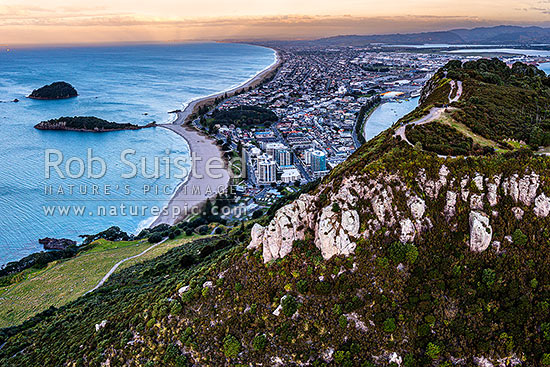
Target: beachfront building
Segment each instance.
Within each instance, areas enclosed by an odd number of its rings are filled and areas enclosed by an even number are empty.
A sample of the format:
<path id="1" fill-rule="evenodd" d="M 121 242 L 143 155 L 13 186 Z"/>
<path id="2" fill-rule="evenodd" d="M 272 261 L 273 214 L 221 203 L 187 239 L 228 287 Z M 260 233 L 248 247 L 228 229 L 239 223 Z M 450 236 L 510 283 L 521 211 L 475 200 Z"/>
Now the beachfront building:
<path id="1" fill-rule="evenodd" d="M 318 173 L 323 172 L 327 170 L 326 157 L 326 153 L 323 152 L 319 150 L 313 150 L 306 153 L 309 154 L 309 158 L 311 169 L 313 173 Z"/>
<path id="2" fill-rule="evenodd" d="M 274 159 L 276 159 L 277 153 L 278 151 L 287 149 L 287 147 L 285 144 L 278 142 L 270 142 L 264 144 L 264 149 L 268 155 L 272 157 Z"/>
<path id="3" fill-rule="evenodd" d="M 259 156 L 257 160 L 257 176 L 259 184 L 268 184 L 276 182 L 276 162 L 269 156 L 265 154 Z"/>
<path id="4" fill-rule="evenodd" d="M 301 177 L 300 173 L 296 167 L 294 166 L 287 166 L 289 167 L 285 167 L 282 169 L 281 180 L 283 183 L 293 183 L 296 181 L 301 179 Z"/>
<path id="5" fill-rule="evenodd" d="M 280 149 L 275 152 L 275 160 L 279 167 L 287 166 L 291 166 L 293 163 L 293 155 L 291 151 L 287 149 Z"/>

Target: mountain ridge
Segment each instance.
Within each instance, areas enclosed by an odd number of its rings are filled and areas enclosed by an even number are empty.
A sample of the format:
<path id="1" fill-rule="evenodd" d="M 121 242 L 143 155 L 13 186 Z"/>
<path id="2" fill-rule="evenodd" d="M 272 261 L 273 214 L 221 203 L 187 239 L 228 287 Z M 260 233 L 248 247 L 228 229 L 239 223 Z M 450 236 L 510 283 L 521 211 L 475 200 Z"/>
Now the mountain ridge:
<path id="1" fill-rule="evenodd" d="M 550 43 L 550 28 L 535 26 L 526 26 L 500 25 L 492 27 L 460 28 L 450 30 L 386 34 L 352 35 L 337 35 L 313 40 L 275 41 L 278 43 L 315 46 L 316 45 L 328 46 L 328 45 L 345 47 L 350 46 L 360 47 L 380 43 L 402 45 L 412 45 L 435 44 L 441 43 L 459 46 L 462 44 L 486 45 L 521 45 Z M 275 42 L 265 42 L 261 44 L 270 44 Z"/>

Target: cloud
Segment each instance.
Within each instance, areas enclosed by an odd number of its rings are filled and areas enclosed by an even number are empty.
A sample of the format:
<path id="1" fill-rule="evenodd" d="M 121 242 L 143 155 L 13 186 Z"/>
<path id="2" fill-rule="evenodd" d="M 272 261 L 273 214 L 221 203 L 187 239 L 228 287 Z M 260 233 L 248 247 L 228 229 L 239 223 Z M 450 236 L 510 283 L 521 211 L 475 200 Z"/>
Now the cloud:
<path id="1" fill-rule="evenodd" d="M 413 26 L 418 23 L 431 23 L 448 24 L 479 22 L 484 21 L 476 17 L 432 16 L 368 17 L 346 15 L 342 16 L 312 16 L 292 15 L 257 17 L 230 17 L 208 18 L 190 18 L 180 17 L 176 18 L 143 16 L 128 14 L 88 14 L 81 12 L 72 14 L 67 12 L 61 16 L 53 16 L 49 10 L 39 10 L 41 15 L 29 16 L 28 12 L 20 15 L 4 17 L 0 18 L 0 26 L 25 26 L 29 25 L 46 26 L 69 26 L 78 27 L 101 26 L 142 26 L 146 25 L 167 26 L 261 26 L 285 25 L 297 26 L 320 25 L 343 25 L 346 21 L 353 24 L 394 23 L 409 23 Z"/>
<path id="2" fill-rule="evenodd" d="M 107 13 L 104 9 L 91 7 L 77 12 L 71 12 L 70 7 L 60 16 L 56 16 L 54 11 L 38 7 L 18 8 L 19 13 L 11 12 L 9 17 L 0 16 L 0 27 L 5 43 L 33 44 L 58 43 L 152 41 L 181 40 L 236 40 L 287 39 L 309 39 L 344 34 L 374 34 L 416 32 L 457 28 L 496 25 L 505 21 L 487 20 L 479 17 L 443 16 L 398 16 L 376 17 L 346 15 L 336 16 L 326 15 L 306 16 L 298 15 L 230 17 L 191 18 L 179 17 L 156 17 L 133 14 L 119 14 Z M 6 9 L 0 7 L 0 14 Z M 514 22 L 504 22 L 510 25 Z"/>

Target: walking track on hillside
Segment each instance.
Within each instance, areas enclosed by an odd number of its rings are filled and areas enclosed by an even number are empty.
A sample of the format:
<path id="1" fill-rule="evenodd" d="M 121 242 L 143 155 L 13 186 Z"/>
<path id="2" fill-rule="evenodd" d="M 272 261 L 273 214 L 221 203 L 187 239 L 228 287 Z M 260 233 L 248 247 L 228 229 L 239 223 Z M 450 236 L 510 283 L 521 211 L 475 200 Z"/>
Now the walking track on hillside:
<path id="1" fill-rule="evenodd" d="M 166 237 L 165 239 L 149 247 L 139 254 L 131 256 L 117 262 L 101 280 L 94 288 L 90 290 L 85 293 L 86 294 L 90 293 L 99 288 L 105 283 L 112 274 L 116 271 L 119 266 L 125 262 L 139 257 L 166 241 Z"/>
<path id="2" fill-rule="evenodd" d="M 445 111 L 449 111 L 453 109 L 448 107 L 434 107 L 430 109 L 429 114 L 417 120 L 413 121 L 401 126 L 395 131 L 394 136 L 395 137 L 399 136 L 403 140 L 409 144 L 409 145 L 414 146 L 407 138 L 405 133 L 406 131 L 406 127 L 410 125 L 418 126 L 432 122 L 440 118 Z M 451 87 L 448 97 L 450 103 L 457 102 L 462 95 L 463 89 L 462 81 L 455 82 L 453 79 L 450 83 Z M 457 88 L 457 92 L 455 97 L 451 98 L 452 95 L 455 88 Z"/>

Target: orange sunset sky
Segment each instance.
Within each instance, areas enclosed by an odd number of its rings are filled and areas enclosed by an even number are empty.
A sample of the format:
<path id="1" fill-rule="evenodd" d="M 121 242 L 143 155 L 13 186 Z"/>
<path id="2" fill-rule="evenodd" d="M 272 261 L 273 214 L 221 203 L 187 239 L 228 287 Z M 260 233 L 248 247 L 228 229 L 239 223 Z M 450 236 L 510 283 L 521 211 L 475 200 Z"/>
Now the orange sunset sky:
<path id="1" fill-rule="evenodd" d="M 550 26 L 550 0 L 513 1 L 509 0 L 394 0 L 390 1 L 370 0 L 230 0 L 203 0 L 199 1 L 177 0 L 132 1 L 128 0 L 96 0 L 92 1 L 70 0 L 18 0 L 10 1 L 0 0 L 0 45 L 97 43 L 156 41 L 224 40 L 235 39 L 308 39 L 341 34 L 362 34 L 408 32 L 506 24 Z"/>

